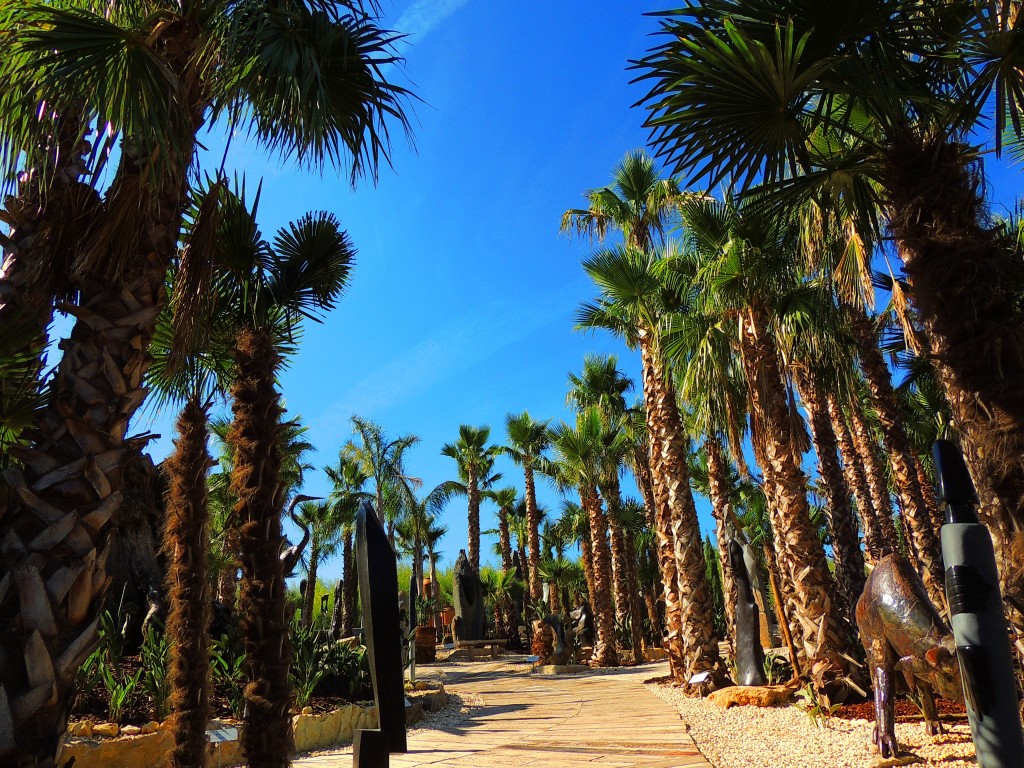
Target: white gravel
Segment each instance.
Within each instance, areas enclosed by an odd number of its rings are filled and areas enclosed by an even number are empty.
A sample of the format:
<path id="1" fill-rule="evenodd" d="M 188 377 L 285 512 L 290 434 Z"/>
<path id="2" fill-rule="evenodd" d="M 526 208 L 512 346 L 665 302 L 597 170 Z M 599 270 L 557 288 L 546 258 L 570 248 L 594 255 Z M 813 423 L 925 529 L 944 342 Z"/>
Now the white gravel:
<path id="1" fill-rule="evenodd" d="M 650 683 L 647 688 L 660 697 L 675 705 L 700 750 L 716 768 L 857 768 L 900 764 L 914 764 L 952 768 L 977 765 L 967 722 L 942 721 L 947 733 L 932 738 L 925 735 L 923 722 L 897 722 L 896 733 L 901 749 L 899 761 L 884 761 L 867 746 L 874 725 L 872 721 L 831 718 L 826 727 L 816 727 L 805 712 L 794 706 L 770 708 L 735 707 L 725 710 L 706 700 L 688 698 L 678 688 Z"/>

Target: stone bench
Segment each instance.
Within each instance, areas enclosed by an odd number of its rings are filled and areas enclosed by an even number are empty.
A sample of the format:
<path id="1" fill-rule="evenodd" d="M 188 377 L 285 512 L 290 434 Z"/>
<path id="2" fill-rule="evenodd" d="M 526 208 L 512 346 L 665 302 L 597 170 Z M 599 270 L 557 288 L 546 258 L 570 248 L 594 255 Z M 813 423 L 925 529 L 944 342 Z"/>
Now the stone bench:
<path id="1" fill-rule="evenodd" d="M 455 644 L 456 650 L 464 648 L 467 649 L 470 659 L 475 658 L 481 658 L 487 655 L 492 659 L 497 659 L 499 654 L 499 650 L 504 650 L 507 643 L 507 639 L 488 639 L 486 640 L 457 640 Z M 484 653 L 478 656 L 475 651 L 484 651 Z"/>

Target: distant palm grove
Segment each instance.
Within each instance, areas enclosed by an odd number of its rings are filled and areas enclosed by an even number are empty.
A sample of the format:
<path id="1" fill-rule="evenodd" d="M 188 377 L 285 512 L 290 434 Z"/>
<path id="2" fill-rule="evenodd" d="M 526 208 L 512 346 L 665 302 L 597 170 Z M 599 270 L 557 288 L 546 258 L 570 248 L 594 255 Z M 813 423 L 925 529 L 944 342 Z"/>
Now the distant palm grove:
<path id="1" fill-rule="evenodd" d="M 152 679 L 146 701 L 171 719 L 174 767 L 203 765 L 214 683 L 227 688 L 250 766 L 285 767 L 292 753 L 291 712 L 307 703 L 322 678 L 310 658 L 348 666 L 353 697 L 364 683 L 357 649 L 338 643 L 360 627 L 353 534 L 359 505 L 371 503 L 403 565 L 402 586 L 430 584 L 418 623 L 439 626 L 457 588 L 437 561 L 444 536 L 482 578 L 489 636 L 528 642 L 538 620 L 588 603 L 594 614 L 593 666 L 635 665 L 662 648 L 680 687 L 705 671 L 712 687 L 732 681 L 736 588 L 728 543 L 738 541 L 753 555 L 758 602 L 794 676 L 822 690 L 870 690 L 853 611 L 871 566 L 889 553 L 910 562 L 939 611 L 946 612 L 932 443 L 942 437 L 962 447 L 996 548 L 1006 617 L 1020 661 L 1024 655 L 1024 221 L 991 213 L 983 172 L 987 152 L 1024 155 L 1024 21 L 1019 0 L 813 2 L 705 0 L 659 14 L 652 48 L 629 65 L 651 140 L 647 149 L 629 149 L 606 178 L 585 179 L 552 231 L 584 242 L 592 296 L 575 308 L 576 331 L 612 334 L 642 365 L 634 382 L 609 354 L 566 362 L 568 420 L 500 403 L 505 423 L 451 425 L 450 443 L 423 447 L 451 458 L 449 481 L 423 488 L 410 453 L 420 440 L 353 413 L 350 436 L 322 450 L 332 491 L 321 499 L 302 493 L 312 447 L 300 417 L 285 411 L 279 375 L 301 350 L 301 324 L 323 321 L 351 286 L 358 249 L 333 213 L 302 211 L 273 235 L 260 229 L 262 183 L 200 159 L 201 134 L 209 125 L 235 125 L 269 156 L 358 182 L 374 181 L 415 96 L 389 80 L 399 34 L 381 28 L 373 0 L 31 1 L 0 7 L 0 162 L 2 170 L 0 317 L 0 765 L 57 766 L 70 715 L 89 686 L 133 687 L 114 659 L 161 648 L 167 690 Z M 144 405 L 178 413 L 173 454 L 155 466 L 129 424 Z M 468 538 L 455 544 L 442 518 L 465 504 Z M 56 311 L 73 321 L 57 352 L 48 339 Z M 715 530 L 701 532 L 695 498 L 709 501 Z M 317 576 L 333 557 L 341 560 L 340 582 Z M 542 483 L 562 497 L 557 509 L 537 501 Z M 303 532 L 299 544 L 284 538 L 286 518 Z M 514 477 L 495 472 L 501 456 L 515 463 Z M 496 530 L 482 530 L 481 510 L 497 517 Z"/>

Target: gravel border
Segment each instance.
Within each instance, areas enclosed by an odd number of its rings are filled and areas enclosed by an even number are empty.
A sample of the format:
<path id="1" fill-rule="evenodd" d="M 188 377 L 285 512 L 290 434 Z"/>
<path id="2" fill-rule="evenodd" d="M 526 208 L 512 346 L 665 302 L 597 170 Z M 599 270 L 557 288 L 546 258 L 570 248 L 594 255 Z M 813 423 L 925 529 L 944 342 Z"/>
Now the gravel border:
<path id="1" fill-rule="evenodd" d="M 873 721 L 831 718 L 825 727 L 816 727 L 806 713 L 795 706 L 767 708 L 737 706 L 724 710 L 704 699 L 689 698 L 678 688 L 662 684 L 647 684 L 648 690 L 676 707 L 687 729 L 704 755 L 717 768 L 858 768 L 910 764 L 955 768 L 978 765 L 967 721 L 943 721 L 946 733 L 933 738 L 925 734 L 923 722 L 897 722 L 896 731 L 901 750 L 899 761 L 883 760 L 867 747 L 874 725 Z"/>

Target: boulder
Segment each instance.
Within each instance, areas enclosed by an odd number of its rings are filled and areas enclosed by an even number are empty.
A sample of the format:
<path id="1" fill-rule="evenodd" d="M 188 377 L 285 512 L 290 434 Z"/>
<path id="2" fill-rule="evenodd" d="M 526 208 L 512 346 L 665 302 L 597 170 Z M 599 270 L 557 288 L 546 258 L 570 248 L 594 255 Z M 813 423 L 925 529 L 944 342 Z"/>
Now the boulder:
<path id="1" fill-rule="evenodd" d="M 707 697 L 710 701 L 725 709 L 735 705 L 746 706 L 770 707 L 788 703 L 791 699 L 795 690 L 789 685 L 776 685 L 774 686 L 731 686 L 714 691 Z"/>
<path id="2" fill-rule="evenodd" d="M 94 724 L 92 731 L 93 735 L 97 736 L 112 737 L 118 736 L 120 732 L 120 727 L 115 723 L 109 723 Z"/>

